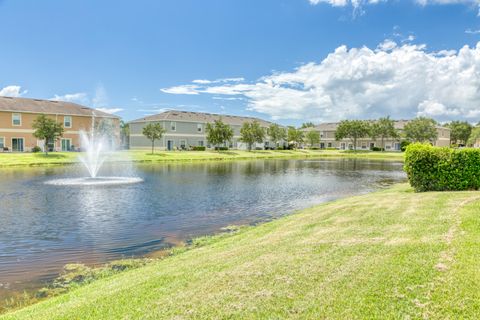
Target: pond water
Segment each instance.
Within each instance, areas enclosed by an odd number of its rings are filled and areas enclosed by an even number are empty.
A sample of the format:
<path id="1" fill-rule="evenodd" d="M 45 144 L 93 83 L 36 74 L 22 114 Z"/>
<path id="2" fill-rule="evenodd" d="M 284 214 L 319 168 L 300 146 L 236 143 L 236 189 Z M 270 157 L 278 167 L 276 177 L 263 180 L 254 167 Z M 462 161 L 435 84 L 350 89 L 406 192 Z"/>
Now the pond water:
<path id="1" fill-rule="evenodd" d="M 107 186 L 103 185 L 71 186 L 48 184 L 53 179 L 80 177 L 85 174 L 80 166 L 0 170 L 0 298 L 8 297 L 23 290 L 38 288 L 56 276 L 65 264 L 75 262 L 90 264 L 99 264 L 123 257 L 143 256 L 197 236 L 215 233 L 223 227 L 234 224 L 253 224 L 269 220 L 325 201 L 367 192 L 405 180 L 401 163 L 363 160 L 342 159 L 338 160 L 274 160 L 173 164 L 138 165 L 134 167 L 120 164 L 102 168 L 101 176 L 136 176 L 144 179 L 142 183 Z"/>

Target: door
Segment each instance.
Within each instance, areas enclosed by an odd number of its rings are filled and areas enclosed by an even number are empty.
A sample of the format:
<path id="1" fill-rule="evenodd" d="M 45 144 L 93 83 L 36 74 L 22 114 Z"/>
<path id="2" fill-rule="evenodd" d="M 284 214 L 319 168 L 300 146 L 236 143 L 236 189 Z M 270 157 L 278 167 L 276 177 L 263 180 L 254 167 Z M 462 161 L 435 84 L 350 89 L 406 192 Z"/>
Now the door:
<path id="1" fill-rule="evenodd" d="M 24 150 L 24 139 L 22 138 L 12 138 L 12 151 L 15 152 L 23 152 Z"/>
<path id="2" fill-rule="evenodd" d="M 174 141 L 172 140 L 168 140 L 167 143 L 167 150 L 171 150 L 169 151 L 173 150 L 174 145 Z"/>
<path id="3" fill-rule="evenodd" d="M 61 142 L 61 150 L 64 151 L 70 151 L 71 149 L 71 140 L 69 139 L 62 139 Z"/>
<path id="4" fill-rule="evenodd" d="M 180 140 L 180 147 L 182 150 L 186 150 L 186 140 Z"/>

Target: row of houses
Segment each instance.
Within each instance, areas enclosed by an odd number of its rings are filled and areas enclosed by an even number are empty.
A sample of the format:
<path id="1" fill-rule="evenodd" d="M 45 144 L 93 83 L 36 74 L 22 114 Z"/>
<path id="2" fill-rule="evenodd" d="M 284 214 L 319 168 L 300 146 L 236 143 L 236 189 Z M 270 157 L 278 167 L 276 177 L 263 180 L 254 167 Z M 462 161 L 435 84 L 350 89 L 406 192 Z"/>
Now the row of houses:
<path id="1" fill-rule="evenodd" d="M 80 146 L 80 131 L 88 131 L 102 123 L 108 123 L 111 130 L 112 144 L 120 142 L 120 118 L 116 116 L 70 102 L 10 97 L 0 97 L 0 151 L 10 151 L 17 152 L 30 151 L 38 145 L 42 150 L 46 147 L 50 150 L 61 151 L 68 151 L 77 150 Z M 261 127 L 266 129 L 273 123 L 258 118 L 172 110 L 158 114 L 134 120 L 128 123 L 130 127 L 129 146 L 133 149 L 145 149 L 150 147 L 151 143 L 142 133 L 144 127 L 150 123 L 160 123 L 166 131 L 161 140 L 156 142 L 158 148 L 167 150 L 188 149 L 195 146 L 213 147 L 207 142 L 206 125 L 220 119 L 234 129 L 234 137 L 226 146 L 235 149 L 247 149 L 246 144 L 240 141 L 240 129 L 245 122 L 258 121 Z M 321 141 L 316 147 L 320 148 L 353 149 L 369 149 L 380 146 L 380 141 L 368 138 L 359 139 L 355 147 L 349 139 L 337 141 L 334 134 L 339 123 L 323 123 L 314 127 L 304 129 L 305 132 L 315 130 L 320 133 Z M 42 113 L 63 124 L 65 130 L 62 138 L 57 141 L 51 141 L 45 147 L 43 141 L 36 139 L 33 135 L 34 131 L 32 127 L 33 122 Z M 448 146 L 450 142 L 450 129 L 438 125 L 438 139 L 433 143 L 437 146 Z M 400 150 L 400 139 L 386 139 L 384 145 L 386 150 Z M 264 141 L 253 146 L 261 149 L 276 147 L 274 142 L 267 137 Z M 396 130 L 402 131 L 408 120 L 395 121 Z M 289 144 L 286 140 L 281 144 Z"/>

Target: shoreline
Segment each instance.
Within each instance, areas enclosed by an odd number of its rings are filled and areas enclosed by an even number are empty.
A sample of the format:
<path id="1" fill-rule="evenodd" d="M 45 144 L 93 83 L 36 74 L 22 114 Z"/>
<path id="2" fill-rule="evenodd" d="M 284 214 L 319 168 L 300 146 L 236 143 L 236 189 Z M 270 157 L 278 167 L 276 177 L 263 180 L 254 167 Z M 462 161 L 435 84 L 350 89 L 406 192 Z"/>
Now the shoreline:
<path id="1" fill-rule="evenodd" d="M 349 151 L 304 150 L 280 150 L 242 151 L 236 150 L 215 152 L 217 151 L 160 151 L 153 154 L 145 151 L 130 150 L 114 153 L 121 159 L 113 160 L 107 160 L 106 163 L 120 163 L 124 162 L 139 163 L 182 163 L 220 161 L 249 160 L 288 159 L 339 159 L 343 158 L 352 159 L 378 160 L 385 161 L 404 161 L 404 153 L 396 152 L 370 152 L 360 151 L 356 153 Z M 75 153 L 55 152 L 46 156 L 42 154 L 22 153 L 17 154 L 7 153 L 0 153 L 0 169 L 7 168 L 38 167 L 59 166 L 66 166 L 80 164 L 78 157 L 81 153 Z"/>
<path id="2" fill-rule="evenodd" d="M 432 290 L 425 283 L 443 283 L 439 290 L 429 294 L 432 300 L 427 307 L 434 316 L 445 317 L 451 309 L 441 307 L 444 301 L 463 301 L 465 294 L 473 295 L 476 287 L 463 286 L 461 291 L 457 290 L 458 277 L 471 277 L 471 259 L 463 260 L 454 268 L 437 267 L 449 246 L 455 246 L 460 258 L 465 250 L 472 250 L 462 246 L 464 236 L 467 243 L 472 235 L 459 232 L 454 243 L 441 240 L 457 222 L 457 215 L 467 220 L 475 218 L 480 205 L 480 191 L 415 193 L 404 182 L 375 192 L 336 200 L 297 211 L 290 215 L 254 226 L 235 228 L 230 232 L 194 239 L 190 247 L 174 247 L 168 256 L 143 266 L 100 279 L 32 305 L 0 316 L 6 319 L 30 318 L 43 319 L 90 317 L 94 309 L 97 318 L 120 317 L 143 317 L 166 318 L 176 314 L 187 314 L 190 318 L 211 316 L 262 317 L 252 307 L 259 307 L 261 312 L 273 312 L 287 317 L 294 301 L 307 303 L 313 310 L 302 315 L 321 316 L 328 314 L 334 319 L 361 313 L 364 317 L 391 317 L 402 314 L 414 317 L 423 314 L 425 290 Z M 237 294 L 245 308 L 232 308 L 229 296 Z M 321 289 L 311 302 L 295 296 L 314 293 L 318 285 Z M 396 293 L 400 298 L 391 300 L 392 308 L 384 309 L 383 300 Z M 463 306 L 467 316 L 475 312 L 475 306 Z M 444 283 L 444 272 L 452 272 L 452 281 Z M 447 295 L 451 298 L 435 300 L 436 295 Z M 330 304 L 328 295 L 333 295 L 334 304 Z M 285 305 L 284 297 L 290 297 L 289 302 Z M 335 276 L 342 269 L 342 277 Z M 291 291 L 292 285 L 300 289 Z M 469 303 L 475 304 L 477 300 L 471 299 Z M 480 237 L 480 230 L 473 235 Z M 356 275 L 355 281 L 348 275 Z M 411 279 L 412 272 L 418 276 Z M 277 280 L 271 283 L 270 276 Z M 355 304 L 350 304 L 353 297 Z M 148 305 L 153 307 L 141 309 Z"/>

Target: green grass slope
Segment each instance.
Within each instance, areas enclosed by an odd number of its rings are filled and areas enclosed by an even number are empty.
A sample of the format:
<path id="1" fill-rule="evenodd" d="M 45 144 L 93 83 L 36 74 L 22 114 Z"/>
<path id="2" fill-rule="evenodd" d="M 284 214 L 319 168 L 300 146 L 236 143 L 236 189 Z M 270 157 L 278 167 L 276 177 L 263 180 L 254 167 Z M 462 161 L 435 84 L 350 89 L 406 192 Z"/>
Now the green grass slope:
<path id="1" fill-rule="evenodd" d="M 480 318 L 480 263 L 480 192 L 413 193 L 408 185 L 399 185 L 390 189 L 371 194 L 344 199 L 316 207 L 258 226 L 244 229 L 233 235 L 214 237 L 205 245 L 158 261 L 143 267 L 103 279 L 65 294 L 0 317 L 4 319 L 159 319 L 280 319 L 284 318 L 303 319 L 397 319 L 424 318 L 435 319 Z"/>

